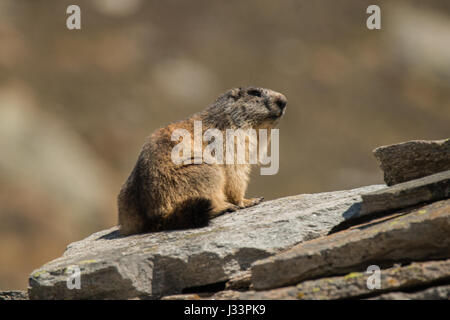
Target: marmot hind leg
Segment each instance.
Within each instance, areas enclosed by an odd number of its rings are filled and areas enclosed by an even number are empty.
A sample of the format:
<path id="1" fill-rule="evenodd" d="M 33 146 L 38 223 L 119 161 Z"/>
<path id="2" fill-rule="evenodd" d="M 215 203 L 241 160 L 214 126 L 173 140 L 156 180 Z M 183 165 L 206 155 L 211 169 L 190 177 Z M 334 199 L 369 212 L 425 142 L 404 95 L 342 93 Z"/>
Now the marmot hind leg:
<path id="1" fill-rule="evenodd" d="M 193 188 L 192 192 L 197 197 L 211 200 L 210 201 L 210 207 L 209 214 L 210 218 L 218 216 L 227 212 L 232 212 L 238 210 L 239 206 L 228 201 L 225 192 L 226 177 L 223 168 L 218 166 L 204 164 L 200 165 L 195 165 L 184 167 L 180 173 L 183 177 L 183 181 L 187 186 L 182 185 L 178 186 L 182 189 Z"/>
<path id="2" fill-rule="evenodd" d="M 177 205 L 172 213 L 166 217 L 161 220 L 162 222 L 159 228 L 161 230 L 177 230 L 182 229 L 197 228 L 207 226 L 211 217 L 211 212 L 213 211 L 212 202 L 211 200 L 206 198 L 200 197 L 196 197 L 194 198 L 190 198 L 184 201 Z"/>
<path id="3" fill-rule="evenodd" d="M 144 217 L 135 210 L 131 209 L 129 210 L 125 210 L 119 206 L 119 233 L 122 235 L 128 235 L 145 232 L 147 231 L 147 222 Z"/>
<path id="4" fill-rule="evenodd" d="M 240 209 L 240 207 L 224 200 L 225 198 L 224 194 L 223 194 L 219 197 L 216 196 L 212 202 L 212 209 L 210 213 L 211 218 L 230 212 L 233 212 Z"/>

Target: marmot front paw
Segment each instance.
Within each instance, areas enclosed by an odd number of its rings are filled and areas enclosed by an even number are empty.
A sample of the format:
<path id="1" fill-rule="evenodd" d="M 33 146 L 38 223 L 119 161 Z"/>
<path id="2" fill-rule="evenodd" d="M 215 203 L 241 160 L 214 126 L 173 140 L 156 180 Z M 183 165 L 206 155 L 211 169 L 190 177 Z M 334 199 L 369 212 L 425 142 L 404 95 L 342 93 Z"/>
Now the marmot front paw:
<path id="1" fill-rule="evenodd" d="M 261 203 L 264 199 L 263 197 L 254 197 L 256 198 L 244 199 L 242 200 L 243 204 L 239 207 L 242 208 L 246 208 L 257 205 L 257 204 Z"/>

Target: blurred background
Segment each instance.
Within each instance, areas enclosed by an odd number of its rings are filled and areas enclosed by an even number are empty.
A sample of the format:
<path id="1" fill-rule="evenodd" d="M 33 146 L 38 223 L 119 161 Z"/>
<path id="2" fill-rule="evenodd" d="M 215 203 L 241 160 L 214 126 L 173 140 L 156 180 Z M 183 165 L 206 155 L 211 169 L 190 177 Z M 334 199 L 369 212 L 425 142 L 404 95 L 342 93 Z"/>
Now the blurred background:
<path id="1" fill-rule="evenodd" d="M 61 255 L 68 244 L 92 233 L 117 224 L 116 196 L 122 183 L 131 171 L 146 136 L 158 128 L 202 109 L 223 92 L 233 87 L 250 85 L 266 87 L 284 93 L 289 99 L 287 114 L 280 124 L 280 170 L 276 176 L 261 176 L 255 169 L 247 194 L 271 199 L 288 195 L 345 189 L 384 182 L 372 151 L 375 147 L 415 139 L 441 139 L 450 137 L 450 0 L 410 1 L 259 0 L 195 1 L 92 0 L 86 1 L 0 0 L 0 289 L 26 289 L 28 273 L 44 263 Z M 366 8 L 371 4 L 380 4 L 382 29 L 371 31 L 366 28 Z M 71 3 L 81 6 L 81 30 L 68 30 L 66 9 Z"/>

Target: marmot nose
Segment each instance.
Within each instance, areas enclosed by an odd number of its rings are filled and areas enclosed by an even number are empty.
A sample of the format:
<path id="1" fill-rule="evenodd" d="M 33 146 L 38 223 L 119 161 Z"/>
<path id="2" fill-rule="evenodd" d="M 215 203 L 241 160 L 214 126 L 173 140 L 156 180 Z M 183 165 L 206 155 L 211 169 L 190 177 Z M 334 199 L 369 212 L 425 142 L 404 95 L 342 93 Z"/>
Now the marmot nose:
<path id="1" fill-rule="evenodd" d="M 281 94 L 276 97 L 275 96 L 274 102 L 280 109 L 281 110 L 283 111 L 287 104 L 287 99 L 283 94 L 282 96 Z"/>

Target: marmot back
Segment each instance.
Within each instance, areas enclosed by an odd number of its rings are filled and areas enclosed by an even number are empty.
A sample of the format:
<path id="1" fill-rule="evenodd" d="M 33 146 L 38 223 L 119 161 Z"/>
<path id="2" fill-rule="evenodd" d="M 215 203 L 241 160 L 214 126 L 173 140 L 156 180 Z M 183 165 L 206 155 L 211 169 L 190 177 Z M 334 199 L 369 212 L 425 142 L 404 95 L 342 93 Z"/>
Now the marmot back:
<path id="1" fill-rule="evenodd" d="M 285 111 L 287 101 L 284 95 L 268 89 L 252 87 L 232 89 L 222 95 L 213 103 L 204 110 L 184 120 L 176 122 L 155 131 L 147 140 L 130 175 L 122 187 L 118 197 L 118 204 L 120 233 L 124 235 L 146 232 L 175 229 L 182 229 L 206 226 L 211 218 L 220 214 L 255 205 L 261 202 L 262 198 L 244 199 L 250 171 L 250 164 L 224 164 L 196 163 L 194 151 L 187 157 L 192 159 L 191 163 L 173 163 L 172 152 L 179 141 L 172 141 L 172 135 L 176 129 L 188 132 L 194 140 L 194 127 L 200 120 L 202 125 L 201 135 L 208 129 L 217 129 L 224 133 L 228 129 L 270 129 L 275 127 Z"/>

